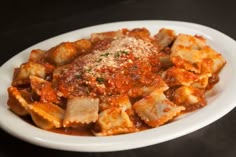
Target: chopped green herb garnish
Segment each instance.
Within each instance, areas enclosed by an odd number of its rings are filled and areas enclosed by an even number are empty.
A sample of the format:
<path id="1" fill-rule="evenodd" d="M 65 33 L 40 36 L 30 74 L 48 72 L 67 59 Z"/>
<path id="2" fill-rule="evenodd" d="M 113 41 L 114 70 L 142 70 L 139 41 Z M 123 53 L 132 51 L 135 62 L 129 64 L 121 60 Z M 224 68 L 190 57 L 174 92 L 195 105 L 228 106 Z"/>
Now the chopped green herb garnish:
<path id="1" fill-rule="evenodd" d="M 91 68 L 85 70 L 87 71 L 85 72 L 89 72 L 93 69 Z"/>
<path id="2" fill-rule="evenodd" d="M 115 58 L 117 58 L 121 56 L 123 54 L 128 55 L 130 53 L 127 51 L 117 51 L 115 54 Z"/>
<path id="3" fill-rule="evenodd" d="M 120 53 L 118 52 L 115 53 L 115 58 L 116 58 L 120 57 Z"/>
<path id="4" fill-rule="evenodd" d="M 96 80 L 99 84 L 105 83 L 103 82 L 105 81 L 104 78 L 100 77 L 97 77 Z"/>
<path id="5" fill-rule="evenodd" d="M 132 67 L 134 70 L 138 69 L 138 67 L 139 66 L 135 65 Z"/>
<path id="6" fill-rule="evenodd" d="M 95 62 L 101 62 L 102 60 L 102 58 L 100 58 Z"/>
<path id="7" fill-rule="evenodd" d="M 130 53 L 127 51 L 120 51 L 121 54 L 126 54 L 126 55 Z"/>
<path id="8" fill-rule="evenodd" d="M 99 56 L 104 56 L 105 57 L 109 55 L 111 53 L 104 53 L 106 54 L 102 54 Z"/>
<path id="9" fill-rule="evenodd" d="M 75 75 L 75 76 L 77 79 L 81 79 L 82 78 L 82 74 L 77 74 L 79 75 Z"/>

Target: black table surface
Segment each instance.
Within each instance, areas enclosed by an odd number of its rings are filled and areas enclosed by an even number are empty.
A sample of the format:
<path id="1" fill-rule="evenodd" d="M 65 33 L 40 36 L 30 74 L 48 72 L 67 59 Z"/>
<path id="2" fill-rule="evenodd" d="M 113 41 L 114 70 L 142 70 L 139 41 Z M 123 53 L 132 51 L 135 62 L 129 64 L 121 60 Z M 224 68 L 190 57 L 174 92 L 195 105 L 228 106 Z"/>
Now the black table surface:
<path id="1" fill-rule="evenodd" d="M 1 54 L 0 61 L 0 65 L 24 49 L 41 41 L 60 34 L 85 27 L 104 23 L 134 20 L 173 20 L 191 22 L 202 24 L 216 29 L 226 34 L 236 40 L 236 20 L 235 22 L 236 10 L 233 1 L 213 0 L 166 0 L 162 1 L 154 0 L 101 0 L 95 1 L 91 0 L 77 1 L 49 1 L 45 0 L 21 1 L 8 0 L 7 3 L 1 4 L 0 9 L 0 50 Z M 236 108 L 226 115 L 213 123 L 205 127 L 187 135 L 168 141 L 158 144 L 141 148 L 123 151 L 98 153 L 91 153 L 73 152 L 49 149 L 41 147 L 28 143 L 16 138 L 0 129 L 0 157 L 10 157 L 22 155 L 27 156 L 37 156 L 50 157 L 54 156 L 58 157 L 63 156 L 69 157 L 78 156 L 129 156 L 133 157 L 140 156 L 173 157 L 175 156 L 188 157 L 203 157 L 207 156 L 218 157 L 236 157 Z"/>

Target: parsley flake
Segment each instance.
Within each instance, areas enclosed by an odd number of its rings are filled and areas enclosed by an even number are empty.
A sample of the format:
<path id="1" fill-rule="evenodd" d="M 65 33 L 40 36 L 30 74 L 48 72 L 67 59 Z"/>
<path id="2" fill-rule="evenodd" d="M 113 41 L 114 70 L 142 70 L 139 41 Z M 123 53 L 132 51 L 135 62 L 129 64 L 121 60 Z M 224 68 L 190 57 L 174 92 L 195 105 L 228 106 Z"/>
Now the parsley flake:
<path id="1" fill-rule="evenodd" d="M 107 57 L 110 53 L 107 52 L 107 53 L 99 55 L 102 56 Z"/>
<path id="2" fill-rule="evenodd" d="M 105 81 L 104 78 L 100 77 L 97 77 L 96 80 L 99 84 L 105 83 L 103 82 Z"/>
<path id="3" fill-rule="evenodd" d="M 101 62 L 102 60 L 102 58 L 100 58 L 95 62 Z"/>
<path id="4" fill-rule="evenodd" d="M 117 58 L 119 57 L 123 54 L 128 55 L 130 53 L 128 51 L 122 50 L 121 51 L 117 51 L 114 55 L 116 59 Z"/>
<path id="5" fill-rule="evenodd" d="M 128 55 L 130 53 L 127 51 L 120 51 L 121 54 L 125 54 Z"/>
<path id="6" fill-rule="evenodd" d="M 79 75 L 75 75 L 76 79 L 81 79 L 82 78 L 82 74 L 77 74 Z"/>

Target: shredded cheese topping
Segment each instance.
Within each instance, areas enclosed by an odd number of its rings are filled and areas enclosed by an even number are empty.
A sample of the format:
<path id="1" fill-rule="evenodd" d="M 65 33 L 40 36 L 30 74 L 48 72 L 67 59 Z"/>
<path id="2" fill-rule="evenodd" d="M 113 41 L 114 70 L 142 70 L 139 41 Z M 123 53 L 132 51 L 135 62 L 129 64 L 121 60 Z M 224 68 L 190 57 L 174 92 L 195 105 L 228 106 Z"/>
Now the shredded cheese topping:
<path id="1" fill-rule="evenodd" d="M 147 57 L 154 53 L 157 53 L 158 51 L 157 49 L 151 42 L 139 39 L 133 37 L 129 37 L 125 37 L 119 38 L 112 41 L 107 49 L 103 50 L 95 50 L 91 53 L 83 57 L 83 60 L 86 60 L 86 64 L 87 63 L 84 67 L 84 71 L 85 71 L 95 76 L 99 75 L 97 72 L 102 68 L 107 67 L 118 68 L 123 65 L 127 63 L 132 63 L 132 59 L 126 59 L 125 56 L 128 55 L 132 55 L 137 59 L 142 59 Z"/>

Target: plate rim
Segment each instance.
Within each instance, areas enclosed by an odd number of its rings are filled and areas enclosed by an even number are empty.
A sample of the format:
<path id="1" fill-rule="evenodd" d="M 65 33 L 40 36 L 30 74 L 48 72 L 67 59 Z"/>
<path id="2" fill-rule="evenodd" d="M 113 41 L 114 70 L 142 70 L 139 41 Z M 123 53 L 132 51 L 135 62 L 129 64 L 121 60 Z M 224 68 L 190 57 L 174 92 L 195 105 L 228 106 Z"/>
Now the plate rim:
<path id="1" fill-rule="evenodd" d="M 198 126 L 196 125 L 182 129 L 178 127 L 179 123 L 182 124 L 182 120 L 173 122 L 169 124 L 166 124 L 161 127 L 135 133 L 120 135 L 105 137 L 82 137 L 66 135 L 52 133 L 35 127 L 31 127 L 33 138 L 19 133 L 12 128 L 7 125 L 7 123 L 2 120 L 3 116 L 0 114 L 0 127 L 8 133 L 22 140 L 39 146 L 56 149 L 63 150 L 75 151 L 86 152 L 105 152 L 112 151 L 125 150 L 143 147 L 164 142 L 165 141 L 171 140 L 190 133 L 202 128 L 212 123 L 220 118 L 229 112 L 235 107 L 236 99 L 228 101 L 229 105 L 214 117 L 212 116 L 208 119 L 201 122 Z M 82 32 L 85 30 L 90 30 L 99 27 L 112 27 L 112 25 L 118 25 L 141 23 L 145 22 L 151 25 L 155 23 L 160 23 L 164 24 L 166 23 L 180 25 L 177 27 L 185 27 L 192 27 L 196 29 L 201 28 L 208 29 L 222 36 L 229 41 L 236 47 L 236 41 L 230 37 L 223 33 L 210 27 L 203 25 L 195 23 L 182 21 L 166 20 L 136 20 L 134 21 L 122 21 L 100 24 L 92 26 L 81 28 L 58 35 L 47 39 L 33 45 L 18 53 L 3 64 L 0 69 L 0 73 L 15 58 L 21 54 L 26 53 L 31 49 L 46 42 L 72 34 L 75 32 Z M 166 128 L 170 126 L 171 125 L 179 132 L 174 134 L 169 134 L 172 136 L 165 136 L 161 139 L 152 138 L 152 135 L 155 135 L 156 129 L 162 130 L 166 131 Z M 41 138 L 45 135 L 45 133 L 53 139 L 50 140 L 56 140 L 58 136 L 68 139 L 65 141 L 69 143 L 60 142 L 56 142 Z M 137 136 L 146 137 L 149 141 L 145 140 L 144 142 L 140 143 L 139 139 L 134 137 Z M 80 143 L 76 143 L 76 140 L 83 140 L 87 138 L 90 142 Z M 29 127 L 29 124 L 24 123 L 24 127 Z M 124 142 L 131 143 L 124 147 Z M 15 116 L 19 119 L 21 119 L 17 116 L 12 114 L 13 118 Z M 196 114 L 200 111 L 196 111 L 192 115 Z M 167 133 L 172 131 L 168 130 L 167 129 Z M 133 137 L 132 141 L 128 140 Z M 0 109 L 0 113 L 4 112 Z M 236 87 L 236 82 L 233 86 Z M 2 108 L 3 105 L 0 105 L 0 108 Z M 67 141 L 74 141 L 71 143 Z M 90 145 L 92 141 L 93 146 Z M 235 75 L 232 76 L 236 79 Z M 115 139 L 116 143 L 113 143 Z M 189 124 L 188 120 L 186 123 Z M 236 67 L 235 65 L 232 66 Z M 223 100 L 220 101 L 223 102 Z"/>

